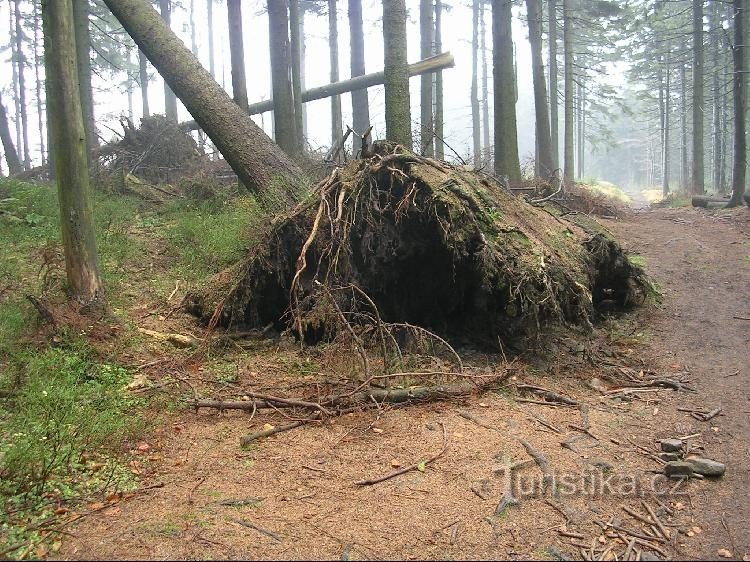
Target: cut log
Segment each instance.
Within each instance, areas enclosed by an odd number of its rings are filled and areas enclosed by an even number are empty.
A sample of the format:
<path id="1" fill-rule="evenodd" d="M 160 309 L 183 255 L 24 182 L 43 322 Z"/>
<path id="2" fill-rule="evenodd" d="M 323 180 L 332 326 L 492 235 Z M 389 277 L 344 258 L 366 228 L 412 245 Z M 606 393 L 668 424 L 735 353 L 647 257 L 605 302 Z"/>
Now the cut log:
<path id="1" fill-rule="evenodd" d="M 708 208 L 727 205 L 729 203 L 729 199 L 712 197 L 704 196 L 694 196 L 691 201 L 693 207 Z"/>
<path id="2" fill-rule="evenodd" d="M 168 27 L 146 0 L 105 0 L 106 4 L 149 60 L 183 103 L 193 117 L 219 150 L 245 187 L 255 192 L 266 192 L 275 199 L 285 199 L 287 203 L 296 200 L 307 184 L 303 173 L 227 94 L 183 43 Z"/>
<path id="3" fill-rule="evenodd" d="M 364 89 L 384 83 L 384 71 L 368 74 L 303 91 L 301 95 L 302 102 L 308 102 L 346 93 Z M 434 72 L 453 67 L 456 61 L 450 52 L 446 52 L 409 65 L 408 69 L 410 77 Z M 249 104 L 248 111 L 250 115 L 258 114 L 273 110 L 273 99 Z M 189 121 L 181 124 L 187 130 L 195 130 L 201 127 L 196 121 Z"/>

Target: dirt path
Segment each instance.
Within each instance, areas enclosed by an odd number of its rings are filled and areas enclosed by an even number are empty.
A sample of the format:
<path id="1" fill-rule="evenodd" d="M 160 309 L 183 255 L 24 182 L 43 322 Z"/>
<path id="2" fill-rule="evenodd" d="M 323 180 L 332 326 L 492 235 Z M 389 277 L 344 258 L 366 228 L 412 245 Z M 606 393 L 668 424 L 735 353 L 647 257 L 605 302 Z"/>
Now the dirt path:
<path id="1" fill-rule="evenodd" d="M 593 438 L 569 426 L 583 424 L 578 408 L 522 403 L 504 391 L 461 402 L 449 402 L 351 415 L 269 438 L 243 451 L 238 438 L 266 423 L 287 424 L 281 416 L 179 411 L 148 437 L 148 450 L 134 450 L 134 470 L 142 471 L 142 492 L 99 508 L 70 529 L 76 535 L 65 540 L 59 557 L 82 559 L 320 558 L 363 559 L 536 559 L 562 553 L 578 559 L 584 551 L 558 530 L 572 531 L 604 556 L 624 553 L 627 543 L 601 526 L 616 517 L 625 528 L 648 534 L 650 530 L 624 512 L 623 506 L 643 512 L 642 498 L 676 531 L 658 547 L 666 555 L 687 558 L 713 558 L 722 547 L 740 559 L 750 554 L 750 509 L 746 503 L 750 484 L 748 321 L 732 316 L 750 317 L 749 214 L 744 209 L 727 216 L 682 209 L 647 212 L 610 225 L 632 251 L 645 257 L 648 270 L 666 292 L 662 307 L 622 319 L 638 338 L 614 336 L 605 325 L 583 344 L 587 351 L 580 354 L 580 344 L 562 335 L 549 341 L 559 359 L 545 371 L 519 365 L 515 378 L 572 396 L 588 406 Z M 585 487 L 550 504 L 542 494 L 530 493 L 498 517 L 492 516 L 505 487 L 498 458 L 529 459 L 520 437 L 542 452 L 555 474 L 654 478 L 660 466 L 633 445 L 656 451 L 654 439 L 701 433 L 692 443 L 705 447 L 706 454 L 728 464 L 727 477 L 717 482 L 691 480 L 674 496 L 585 493 Z M 606 372 L 597 350 L 606 349 L 608 364 L 642 366 L 672 377 L 688 370 L 697 394 L 660 390 L 631 401 L 619 401 L 592 391 L 586 383 Z M 294 362 L 308 359 L 274 352 L 243 355 L 238 384 L 261 391 Z M 449 446 L 444 456 L 425 468 L 373 486 L 357 487 L 355 480 L 381 475 L 435 454 L 442 446 L 441 424 L 446 430 Z M 705 424 L 676 409 L 688 405 L 707 408 L 722 406 L 724 414 Z M 522 473 L 529 483 L 541 481 L 541 472 L 533 464 Z M 467 419 L 466 412 L 483 423 L 483 427 Z"/>
<path id="2" fill-rule="evenodd" d="M 692 498 L 698 519 L 702 520 L 706 528 L 692 554 L 700 558 L 714 558 L 719 548 L 726 548 L 740 558 L 750 552 L 750 391 L 750 314 L 750 210 L 739 209 L 730 213 L 708 212 L 691 209 L 663 209 L 638 214 L 632 219 L 613 226 L 630 252 L 645 256 L 649 273 L 666 290 L 663 308 L 655 313 L 651 321 L 652 340 L 646 348 L 652 359 L 664 365 L 678 364 L 694 373 L 698 394 L 687 401 L 699 408 L 722 408 L 723 415 L 706 424 L 691 423 L 689 418 L 674 412 L 675 425 L 684 420 L 676 430 L 697 428 L 703 432 L 703 443 L 708 454 L 729 464 L 727 474 L 721 483 L 712 483 Z"/>

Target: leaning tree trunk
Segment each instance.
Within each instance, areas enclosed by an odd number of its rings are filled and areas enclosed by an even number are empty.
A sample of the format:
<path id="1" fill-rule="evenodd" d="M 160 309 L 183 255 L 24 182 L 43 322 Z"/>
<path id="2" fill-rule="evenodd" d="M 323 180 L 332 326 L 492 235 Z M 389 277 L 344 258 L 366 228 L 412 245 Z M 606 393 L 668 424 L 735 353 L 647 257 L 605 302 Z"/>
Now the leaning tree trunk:
<path id="1" fill-rule="evenodd" d="M 744 18 L 747 7 L 747 0 L 734 0 L 734 44 L 732 49 L 733 61 L 734 137 L 734 159 L 732 185 L 732 195 L 729 206 L 733 207 L 741 204 L 746 188 L 747 149 L 746 132 L 746 78 L 747 70 L 744 40 L 745 36 L 744 28 L 745 24 Z"/>
<path id="2" fill-rule="evenodd" d="M 548 36 L 549 48 L 549 93 L 550 115 L 550 132 L 552 159 L 552 165 L 555 169 L 559 168 L 559 124 L 558 101 L 558 72 L 557 55 L 558 51 L 557 46 L 557 0 L 548 0 L 548 9 L 549 29 Z"/>
<path id="3" fill-rule="evenodd" d="M 170 120 L 176 122 L 178 118 L 177 109 L 177 99 L 173 91 L 165 81 L 164 86 L 165 108 L 165 116 Z M 171 27 L 171 0 L 159 0 L 159 3 L 161 15 L 168 28 Z"/>
<path id="4" fill-rule="evenodd" d="M 89 196 L 88 153 L 84 131 L 83 116 L 79 93 L 72 0 L 42 0 L 42 10 L 44 37 L 45 75 L 49 85 L 47 103 L 49 124 L 52 136 L 60 209 L 62 236 L 70 295 L 81 303 L 90 304 L 99 300 L 102 295 L 102 285 L 99 273 L 97 253 L 93 224 L 93 214 Z"/>
<path id="5" fill-rule="evenodd" d="M 301 171 L 263 132 L 252 120 L 249 115 L 237 106 L 173 32 L 166 25 L 155 10 L 149 6 L 147 0 L 104 0 L 107 5 L 165 80 L 174 90 L 199 125 L 206 133 L 235 172 L 244 186 L 253 191 L 266 193 L 271 196 L 282 196 L 287 203 L 297 198 L 301 189 L 305 188 L 305 179 Z"/>
<path id="6" fill-rule="evenodd" d="M 571 5 L 571 0 L 563 0 L 563 32 L 564 54 L 564 166 L 564 176 L 567 181 L 572 182 L 574 178 L 574 101 L 573 56 L 573 37 Z"/>
<path id="7" fill-rule="evenodd" d="M 693 154 L 692 177 L 692 193 L 700 195 L 705 192 L 704 177 L 704 58 L 703 31 L 703 0 L 693 0 L 693 101 L 692 105 L 693 115 Z"/>
<path id="8" fill-rule="evenodd" d="M 421 153 L 431 158 L 434 154 L 434 138 L 433 97 L 434 91 L 432 74 L 426 74 L 421 76 L 420 95 L 420 135 Z M 420 39 L 421 59 L 430 58 L 434 53 L 434 13 L 432 0 L 420 0 Z"/>
<path id="9" fill-rule="evenodd" d="M 339 81 L 339 60 L 337 19 L 337 4 L 336 0 L 328 0 L 329 43 L 330 69 L 330 82 L 333 83 Z M 341 99 L 339 95 L 331 96 L 331 147 L 337 147 L 343 137 Z"/>
<path id="10" fill-rule="evenodd" d="M 274 107 L 274 127 L 275 139 L 278 144 L 287 154 L 292 156 L 297 154 L 298 142 L 294 114 L 294 104 L 290 76 L 290 56 L 287 7 L 285 2 L 276 0 L 267 0 L 267 7 L 268 14 L 272 81 L 272 95 Z"/>
<path id="11" fill-rule="evenodd" d="M 497 175 L 506 177 L 511 181 L 521 181 L 521 175 L 518 151 L 517 135 L 514 54 L 512 35 L 512 25 L 511 0 L 497 0 L 493 5 L 493 46 L 495 111 L 494 120 L 494 167 Z"/>
<path id="12" fill-rule="evenodd" d="M 410 101 L 407 53 L 406 19 L 407 14 L 404 0 L 383 0 L 384 67 L 385 77 L 386 135 L 389 140 L 398 143 L 411 150 L 412 146 Z"/>
<path id="13" fill-rule="evenodd" d="M 7 114 L 5 108 L 2 104 L 2 100 L 0 96 L 0 140 L 3 146 L 6 159 L 9 169 L 9 175 L 12 176 L 23 171 L 23 169 L 14 145 L 8 123 Z"/>
<path id="14" fill-rule="evenodd" d="M 348 8 L 351 50 L 351 77 L 365 75 L 365 53 L 362 11 L 362 0 L 349 0 Z M 353 127 L 356 132 L 361 135 L 370 127 L 368 92 L 365 89 L 352 92 Z"/>
<path id="15" fill-rule="evenodd" d="M 555 168 L 553 159 L 550 132 L 550 122 L 548 110 L 547 95 L 544 66 L 542 54 L 542 11 L 538 0 L 526 0 L 529 34 L 529 39 L 531 47 L 536 126 L 537 152 L 537 171 L 540 176 L 549 176 Z"/>
<path id="16" fill-rule="evenodd" d="M 247 112 L 248 99 L 245 70 L 243 34 L 241 0 L 227 0 L 230 53 L 233 96 L 236 103 Z"/>

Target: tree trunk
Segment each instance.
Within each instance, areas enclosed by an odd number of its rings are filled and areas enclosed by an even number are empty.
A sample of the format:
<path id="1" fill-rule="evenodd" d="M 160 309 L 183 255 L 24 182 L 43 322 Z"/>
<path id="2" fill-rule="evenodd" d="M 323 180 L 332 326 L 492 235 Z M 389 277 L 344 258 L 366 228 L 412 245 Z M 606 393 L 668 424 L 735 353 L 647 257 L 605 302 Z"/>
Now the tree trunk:
<path id="1" fill-rule="evenodd" d="M 693 22 L 693 100 L 692 104 L 693 116 L 692 193 L 699 195 L 705 193 L 704 180 L 704 56 L 703 33 L 703 0 L 692 0 Z"/>
<path id="2" fill-rule="evenodd" d="M 93 224 L 93 212 L 89 197 L 89 180 L 87 148 L 79 90 L 72 0 L 42 0 L 42 11 L 44 34 L 46 79 L 50 86 L 48 90 L 48 120 L 52 134 L 60 210 L 62 235 L 65 257 L 67 278 L 71 297 L 85 304 L 96 302 L 102 297 L 102 285 L 99 273 L 97 253 Z"/>
<path id="3" fill-rule="evenodd" d="M 486 35 L 485 2 L 480 3 L 480 47 L 482 62 L 482 81 L 481 85 L 482 91 L 482 120 L 483 142 L 483 158 L 485 161 L 489 160 L 490 152 L 490 130 L 488 88 L 488 69 L 487 58 Z"/>
<path id="4" fill-rule="evenodd" d="M 272 197 L 282 197 L 285 203 L 295 200 L 306 186 L 302 171 L 275 146 L 249 116 L 234 103 L 175 34 L 171 32 L 155 10 L 149 6 L 146 0 L 105 0 L 106 4 L 164 78 L 179 96 L 188 110 L 228 162 L 244 186 L 255 192 L 263 192 Z"/>
<path id="5" fill-rule="evenodd" d="M 549 36 L 549 92 L 550 114 L 550 133 L 552 160 L 552 165 L 554 169 L 559 169 L 559 125 L 558 102 L 558 83 L 557 44 L 557 0 L 548 0 Z"/>
<path id="6" fill-rule="evenodd" d="M 150 116 L 148 93 L 148 85 L 149 81 L 147 65 L 148 63 L 147 58 L 143 52 L 139 49 L 138 53 L 139 57 L 139 79 L 141 91 L 142 105 L 142 115 L 145 119 Z"/>
<path id="7" fill-rule="evenodd" d="M 39 3 L 34 1 L 33 6 L 34 36 L 33 45 L 35 77 L 36 99 L 37 119 L 42 167 L 47 164 L 45 141 L 44 116 L 43 102 L 41 93 L 43 82 L 40 76 L 40 67 L 43 63 L 42 58 L 39 53 L 39 32 L 41 27 L 41 23 L 39 15 Z"/>
<path id="8" fill-rule="evenodd" d="M 330 67 L 330 79 L 331 83 L 339 82 L 339 58 L 337 25 L 338 21 L 337 12 L 337 0 L 328 0 L 329 43 Z M 334 147 L 338 145 L 343 137 L 341 99 L 338 95 L 331 96 L 331 121 L 332 125 L 331 146 Z"/>
<path id="9" fill-rule="evenodd" d="M 444 111 L 443 86 L 443 76 L 442 71 L 435 72 L 435 81 L 434 86 L 435 90 L 434 115 L 434 132 L 436 140 L 435 145 L 435 154 L 437 159 L 441 160 L 445 160 L 444 129 L 444 121 L 443 117 Z M 442 49 L 442 0 L 435 0 L 435 33 L 434 37 L 435 43 L 435 53 L 441 53 Z"/>
<path id="10" fill-rule="evenodd" d="M 725 193 L 725 187 L 721 181 L 721 174 L 724 149 L 722 141 L 723 136 L 721 122 L 721 92 L 719 72 L 722 62 L 720 40 L 720 34 L 724 32 L 721 26 L 721 19 L 719 2 L 713 2 L 710 19 L 710 46 L 713 69 L 711 74 L 712 106 L 712 188 L 718 193 Z"/>
<path id="11" fill-rule="evenodd" d="M 243 109 L 247 112 L 248 102 L 244 56 L 244 50 L 242 16 L 241 0 L 227 0 L 227 5 L 231 69 L 233 96 L 235 102 Z"/>
<path id="12" fill-rule="evenodd" d="M 576 142 L 577 156 L 577 178 L 582 181 L 584 177 L 585 139 L 584 129 L 585 127 L 585 100 L 584 77 L 580 72 L 577 82 L 576 108 L 577 112 L 576 126 L 577 130 Z"/>
<path id="13" fill-rule="evenodd" d="M 215 79 L 215 56 L 214 41 L 213 18 L 213 0 L 206 0 L 207 6 L 207 21 L 208 39 L 209 61 L 209 71 L 211 76 Z"/>
<path id="14" fill-rule="evenodd" d="M 689 178 L 688 165 L 688 142 L 687 119 L 687 99 L 686 92 L 687 88 L 686 63 L 680 63 L 680 81 L 681 85 L 680 98 L 681 126 L 680 177 L 682 191 L 687 191 Z"/>
<path id="15" fill-rule="evenodd" d="M 2 104 L 2 100 L 0 96 L 0 139 L 3 145 L 5 155 L 9 170 L 10 177 L 23 171 L 23 167 L 18 157 L 9 127 L 8 123 L 7 114 L 5 108 Z"/>
<path id="16" fill-rule="evenodd" d="M 18 81 L 20 55 L 17 50 L 16 33 L 13 6 L 9 3 L 9 29 L 11 53 L 12 85 L 14 107 L 15 143 L 17 154 L 21 154 L 23 150 L 21 124 L 21 108 Z"/>
<path id="17" fill-rule="evenodd" d="M 421 77 L 420 102 L 420 134 L 421 154 L 430 157 L 434 157 L 434 122 L 433 115 L 434 75 L 424 73 Z M 425 59 L 434 55 L 434 9 L 432 0 L 420 0 L 420 40 L 421 58 Z"/>
<path id="18" fill-rule="evenodd" d="M 165 116 L 170 120 L 176 122 L 178 118 L 177 111 L 177 98 L 165 80 L 164 85 L 165 111 Z M 171 27 L 171 0 L 159 0 L 159 3 L 161 15 L 168 28 Z"/>
<path id="19" fill-rule="evenodd" d="M 195 0 L 190 0 L 189 11 L 189 19 L 191 42 L 191 51 L 194 56 L 198 57 L 197 32 L 196 28 L 195 15 Z"/>
<path id="20" fill-rule="evenodd" d="M 303 93 L 306 88 L 306 44 L 305 21 L 305 10 L 301 8 L 300 17 L 299 37 L 300 41 L 300 86 Z M 303 102 L 302 107 L 302 126 L 303 136 L 306 137 L 308 133 L 308 124 L 307 109 Z"/>
<path id="21" fill-rule="evenodd" d="M 480 0 L 473 0 L 472 5 L 472 73 L 470 97 L 471 104 L 472 120 L 473 156 L 474 167 L 478 169 L 481 165 L 481 140 L 480 109 L 478 95 L 478 62 L 479 40 L 479 8 Z"/>
<path id="22" fill-rule="evenodd" d="M 539 176 L 549 176 L 555 168 L 553 159 L 550 132 L 550 117 L 549 119 L 545 74 L 542 53 L 542 11 L 538 0 L 526 0 L 526 4 L 528 17 L 529 39 L 531 47 L 536 125 L 536 136 L 538 148 L 537 159 L 537 170 Z"/>
<path id="23" fill-rule="evenodd" d="M 412 148 L 410 98 L 408 65 L 407 60 L 406 9 L 404 0 L 383 0 L 384 67 L 385 83 L 386 135 L 388 139 L 401 145 L 411 151 Z"/>
<path id="24" fill-rule="evenodd" d="M 21 122 L 23 145 L 23 162 L 25 169 L 31 169 L 31 162 L 28 138 L 28 116 L 26 100 L 25 71 L 26 61 L 22 46 L 22 41 L 23 35 L 20 22 L 20 0 L 15 0 L 15 29 L 16 51 L 18 59 L 18 75 L 19 97 Z"/>
<path id="25" fill-rule="evenodd" d="M 328 98 L 332 96 L 360 90 L 385 83 L 385 74 L 381 71 L 338 82 L 303 91 L 301 97 L 303 103 Z M 444 53 L 410 65 L 406 68 L 410 77 L 438 71 L 444 69 L 453 67 L 455 63 L 453 56 L 449 53 Z M 273 110 L 274 106 L 273 100 L 265 100 L 260 102 L 256 102 L 249 105 L 249 113 L 253 115 Z M 187 130 L 193 130 L 199 128 L 198 124 L 192 121 L 181 124 Z"/>
<path id="26" fill-rule="evenodd" d="M 269 27 L 273 99 L 274 109 L 274 132 L 276 142 L 289 156 L 297 155 L 298 142 L 294 114 L 294 105 L 290 77 L 290 55 L 288 27 L 288 15 L 286 2 L 275 0 L 267 0 Z"/>
<path id="27" fill-rule="evenodd" d="M 665 56 L 665 76 L 664 115 L 662 161 L 662 190 L 664 198 L 668 195 L 670 190 L 670 160 L 669 156 L 670 150 L 670 133 L 671 93 L 671 74 L 669 46 Z"/>
<path id="28" fill-rule="evenodd" d="M 563 32 L 564 54 L 564 164 L 564 176 L 567 181 L 572 182 L 575 176 L 574 171 L 574 107 L 573 52 L 573 28 L 571 4 L 572 0 L 563 0 Z"/>
<path id="29" fill-rule="evenodd" d="M 511 182 L 521 181 L 521 176 L 517 138 L 514 54 L 512 35 L 512 25 L 511 0 L 497 0 L 492 6 L 493 24 L 494 108 L 494 167 L 496 175 L 507 177 Z"/>
<path id="30" fill-rule="evenodd" d="M 351 77 L 361 76 L 365 74 L 365 57 L 364 36 L 362 12 L 362 0 L 348 0 L 348 11 L 350 32 L 351 56 Z M 353 129 L 361 135 L 369 128 L 370 123 L 368 93 L 366 89 L 352 91 Z"/>
<path id="31" fill-rule="evenodd" d="M 291 61 L 292 90 L 294 109 L 295 129 L 297 132 L 297 153 L 302 154 L 304 150 L 304 143 L 306 131 L 304 120 L 304 110 L 301 97 L 303 87 L 302 80 L 302 51 L 301 42 L 303 31 L 302 21 L 300 15 L 300 0 L 289 0 L 290 35 Z"/>
<path id="32" fill-rule="evenodd" d="M 733 207 L 741 204 L 746 187 L 747 147 L 746 134 L 746 76 L 747 70 L 745 48 L 745 11 L 748 7 L 747 0 L 734 0 L 734 44 L 732 49 L 733 61 L 734 137 L 734 158 L 732 184 L 732 195 L 729 206 Z"/>
<path id="33" fill-rule="evenodd" d="M 127 65 L 126 80 L 126 88 L 128 112 L 128 117 L 132 123 L 135 118 L 134 116 L 133 89 L 134 78 L 131 71 L 133 64 L 132 52 L 134 47 L 130 45 L 126 45 L 126 61 Z"/>

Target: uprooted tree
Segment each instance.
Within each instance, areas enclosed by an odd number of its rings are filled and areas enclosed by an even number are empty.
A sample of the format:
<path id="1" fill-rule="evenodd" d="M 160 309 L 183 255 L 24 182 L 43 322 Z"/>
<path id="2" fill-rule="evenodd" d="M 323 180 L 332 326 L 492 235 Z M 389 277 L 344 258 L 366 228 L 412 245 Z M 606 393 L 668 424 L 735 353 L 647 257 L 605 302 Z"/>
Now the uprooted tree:
<path id="1" fill-rule="evenodd" d="M 399 331 L 428 332 L 433 341 L 445 343 L 444 336 L 494 343 L 535 335 L 546 323 L 592 324 L 597 307 L 630 307 L 642 301 L 649 285 L 641 270 L 631 265 L 619 246 L 595 223 L 569 221 L 548 197 L 531 203 L 515 197 L 490 178 L 414 154 L 402 145 L 383 141 L 368 149 L 363 146 L 363 158 L 333 172 L 289 212 L 273 219 L 245 260 L 218 276 L 208 289 L 192 297 L 189 307 L 213 327 L 262 328 L 271 324 L 282 330 L 290 327 L 302 340 L 317 341 L 348 337 L 360 352 L 365 372 L 367 363 L 366 341 L 379 345 L 385 367 L 401 350 Z M 223 91 L 144 0 L 104 0 L 248 187 L 291 200 L 307 187 L 302 173 Z"/>

